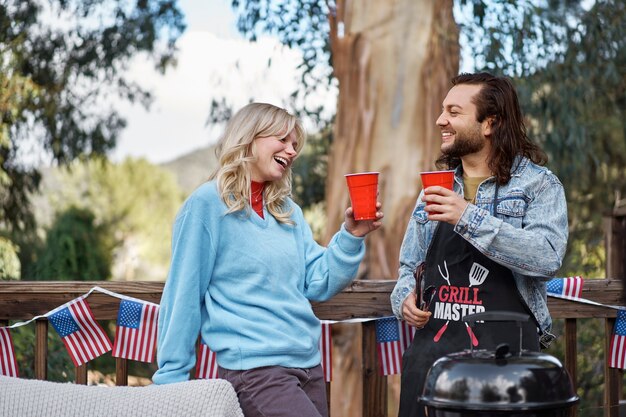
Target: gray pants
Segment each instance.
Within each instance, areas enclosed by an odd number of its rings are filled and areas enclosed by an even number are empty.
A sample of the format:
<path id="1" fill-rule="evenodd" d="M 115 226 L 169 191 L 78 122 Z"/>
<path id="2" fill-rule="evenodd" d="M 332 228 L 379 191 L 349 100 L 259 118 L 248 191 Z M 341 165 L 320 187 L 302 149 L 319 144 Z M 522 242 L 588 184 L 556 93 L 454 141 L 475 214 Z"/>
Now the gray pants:
<path id="1" fill-rule="evenodd" d="M 263 367 L 239 371 L 218 367 L 218 376 L 230 382 L 237 393 L 241 407 L 246 417 L 291 417 L 295 415 L 302 417 L 328 417 L 325 383 L 321 366 L 319 365 L 313 368 L 288 368 L 277 366 Z"/>

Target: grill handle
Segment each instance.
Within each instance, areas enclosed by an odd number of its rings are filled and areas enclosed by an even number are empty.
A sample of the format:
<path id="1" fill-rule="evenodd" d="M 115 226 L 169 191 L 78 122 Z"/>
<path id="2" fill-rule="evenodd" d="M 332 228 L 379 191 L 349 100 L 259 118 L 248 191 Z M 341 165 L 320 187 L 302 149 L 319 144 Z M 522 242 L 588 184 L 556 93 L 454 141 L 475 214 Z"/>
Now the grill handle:
<path id="1" fill-rule="evenodd" d="M 505 322 L 515 322 L 519 330 L 519 352 L 522 353 L 522 340 L 523 334 L 522 329 L 523 323 L 528 322 L 530 317 L 528 314 L 497 310 L 495 311 L 491 311 L 478 313 L 467 315 L 462 318 L 463 321 L 469 323 L 470 327 L 474 327 L 475 323 L 480 321 Z"/>

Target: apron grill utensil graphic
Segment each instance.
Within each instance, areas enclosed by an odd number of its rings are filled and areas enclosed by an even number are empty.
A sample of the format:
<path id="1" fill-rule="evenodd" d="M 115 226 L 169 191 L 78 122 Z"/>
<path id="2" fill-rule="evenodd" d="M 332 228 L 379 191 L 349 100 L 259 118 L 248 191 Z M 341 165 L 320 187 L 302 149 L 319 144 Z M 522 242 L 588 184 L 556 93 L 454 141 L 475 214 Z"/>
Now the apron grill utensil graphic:
<path id="1" fill-rule="evenodd" d="M 447 267 L 447 263 L 444 259 L 444 268 L 446 272 L 446 274 L 444 275 L 439 265 L 437 265 L 439 272 L 444 280 L 447 282 L 448 286 L 452 286 L 451 285 L 449 278 L 449 272 Z"/>
<path id="2" fill-rule="evenodd" d="M 446 273 L 444 274 L 441 269 L 439 265 L 437 265 L 439 272 L 442 277 L 447 283 L 450 288 L 451 284 L 449 278 L 449 272 L 447 267 L 447 263 L 444 259 L 444 269 Z M 433 339 L 434 342 L 438 342 L 443 334 L 446 330 L 448 326 L 449 322 L 449 319 L 440 329 L 436 334 Z"/>
<path id="3" fill-rule="evenodd" d="M 489 270 L 478 263 L 474 262 L 470 268 L 469 277 L 470 287 L 474 285 L 480 285 L 484 282 L 486 278 L 489 273 Z"/>
<path id="4" fill-rule="evenodd" d="M 489 270 L 483 266 L 475 262 L 474 262 L 470 268 L 469 277 L 470 287 L 474 285 L 481 285 L 485 281 L 488 274 L 489 274 Z M 466 328 L 471 340 L 472 346 L 478 346 L 478 341 L 470 326 L 465 322 Z"/>
<path id="5" fill-rule="evenodd" d="M 434 342 L 438 342 L 443 334 L 446 330 L 449 323 L 449 319 L 440 329 L 436 334 L 433 339 Z"/>

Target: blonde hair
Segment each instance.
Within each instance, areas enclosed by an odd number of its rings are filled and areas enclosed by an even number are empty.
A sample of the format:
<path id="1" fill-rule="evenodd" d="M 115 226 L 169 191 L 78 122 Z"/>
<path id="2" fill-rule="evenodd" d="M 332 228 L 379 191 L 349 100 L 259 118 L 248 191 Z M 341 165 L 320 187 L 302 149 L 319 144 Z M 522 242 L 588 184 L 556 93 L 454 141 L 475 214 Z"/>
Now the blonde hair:
<path id="1" fill-rule="evenodd" d="M 251 190 L 251 171 L 250 164 L 256 161 L 255 152 L 255 138 L 273 136 L 282 137 L 286 136 L 293 131 L 296 137 L 296 151 L 298 156 L 306 141 L 306 134 L 300 120 L 283 109 L 270 104 L 262 103 L 250 103 L 241 109 L 229 120 L 216 148 L 216 152 L 219 163 L 216 171 L 212 174 L 210 179 L 216 179 L 218 191 L 223 201 L 228 207 L 227 213 L 231 213 L 244 210 L 251 214 L 250 196 Z M 281 223 L 294 224 L 290 217 L 294 209 L 287 207 L 286 200 L 291 194 L 292 171 L 290 165 L 281 180 L 268 182 L 265 185 L 263 198 L 268 212 Z"/>

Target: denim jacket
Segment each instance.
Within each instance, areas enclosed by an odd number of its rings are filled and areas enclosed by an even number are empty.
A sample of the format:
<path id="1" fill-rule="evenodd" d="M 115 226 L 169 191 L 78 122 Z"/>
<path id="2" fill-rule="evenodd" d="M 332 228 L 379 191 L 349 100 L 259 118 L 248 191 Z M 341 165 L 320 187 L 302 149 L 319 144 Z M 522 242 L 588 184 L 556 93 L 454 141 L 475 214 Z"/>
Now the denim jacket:
<path id="1" fill-rule="evenodd" d="M 550 333 L 552 322 L 548 309 L 545 282 L 553 277 L 561 266 L 566 249 L 568 234 L 567 206 L 563 186 L 557 177 L 545 167 L 538 166 L 526 158 L 518 157 L 513 166 L 511 179 L 507 184 L 496 187 L 495 178 L 491 177 L 482 182 L 477 189 L 475 204 L 469 204 L 453 229 L 483 254 L 512 271 L 518 290 L 539 323 L 540 342 L 546 347 L 555 337 Z M 421 192 L 408 224 L 400 251 L 399 277 L 390 298 L 393 311 L 398 318 L 402 319 L 402 303 L 415 287 L 413 272 L 417 266 L 424 261 L 438 222 L 428 220 Z M 456 168 L 454 191 L 463 196 L 462 167 Z M 493 216 L 494 196 L 497 188 L 496 217 Z"/>

